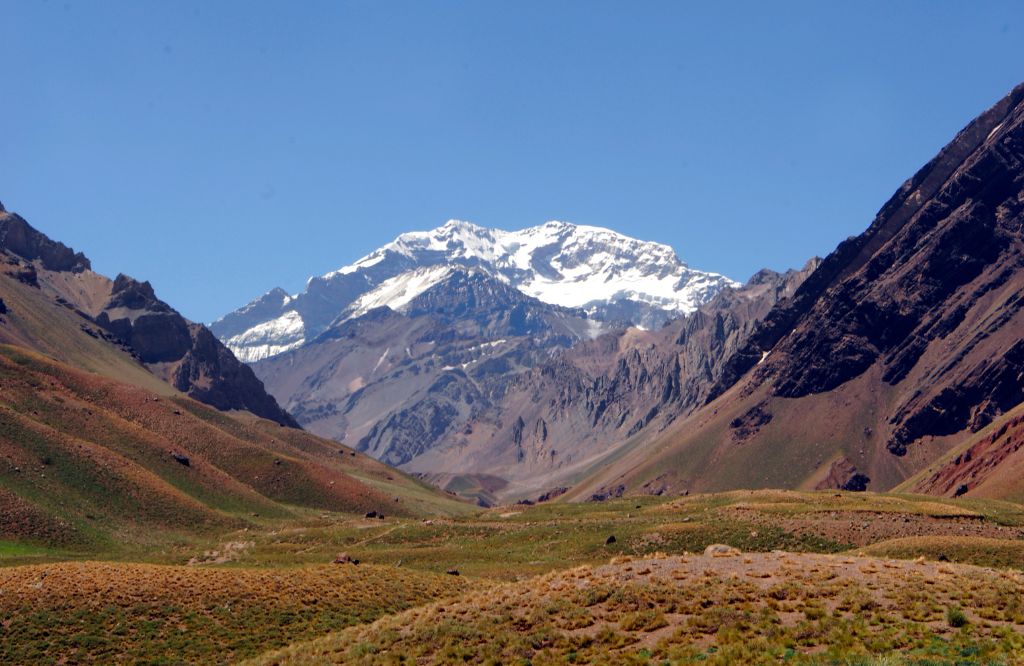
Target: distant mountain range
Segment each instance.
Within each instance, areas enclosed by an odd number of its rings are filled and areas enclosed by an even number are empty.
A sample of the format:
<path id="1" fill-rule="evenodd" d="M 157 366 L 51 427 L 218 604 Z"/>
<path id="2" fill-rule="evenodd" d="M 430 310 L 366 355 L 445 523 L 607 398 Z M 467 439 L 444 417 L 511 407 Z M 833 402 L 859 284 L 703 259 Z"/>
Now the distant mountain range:
<path id="1" fill-rule="evenodd" d="M 484 228 L 470 223 L 453 220 L 431 231 L 406 233 L 353 264 L 308 281 L 305 292 L 292 296 L 278 288 L 211 324 L 210 328 L 241 359 L 251 363 L 312 342 L 330 326 L 360 316 L 375 307 L 386 306 L 399 311 L 413 298 L 446 279 L 454 269 L 473 269 L 544 303 L 579 310 L 597 322 L 627 322 L 647 328 L 657 328 L 670 319 L 693 311 L 723 289 L 736 283 L 720 275 L 689 269 L 667 245 L 636 240 L 606 229 L 556 222 L 513 232 Z M 604 328 L 594 325 L 591 337 Z"/>
<path id="2" fill-rule="evenodd" d="M 641 327 L 655 329 L 715 299 L 719 293 L 739 285 L 719 275 L 689 269 L 666 245 L 636 240 L 605 229 L 555 222 L 515 232 L 487 229 L 466 222 L 452 221 L 432 231 L 407 233 L 350 266 L 309 281 L 305 293 L 292 297 L 278 289 L 211 325 L 239 357 L 250 359 L 259 377 L 307 429 L 346 442 L 383 461 L 428 475 L 440 469 L 497 472 L 498 461 L 511 451 L 514 464 L 524 459 L 522 427 L 508 418 L 506 401 L 528 377 L 558 359 L 560 353 L 604 335 Z M 502 467 L 499 484 L 508 494 L 528 476 L 539 479 L 538 469 L 574 467 L 605 450 L 604 442 L 625 434 L 635 423 L 591 423 L 583 430 L 575 420 L 551 416 L 550 427 L 561 437 L 563 426 L 575 428 L 557 456 L 537 464 Z M 609 429 L 599 445 L 591 445 L 598 427 Z"/>

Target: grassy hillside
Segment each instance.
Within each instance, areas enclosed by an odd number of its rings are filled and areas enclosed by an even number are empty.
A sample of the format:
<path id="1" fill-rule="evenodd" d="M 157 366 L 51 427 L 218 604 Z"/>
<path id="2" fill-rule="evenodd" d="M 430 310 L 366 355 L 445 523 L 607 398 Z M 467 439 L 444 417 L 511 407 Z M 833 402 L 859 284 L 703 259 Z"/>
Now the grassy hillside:
<path id="1" fill-rule="evenodd" d="M 1024 507 L 1006 502 L 840 492 L 819 493 L 764 490 L 684 497 L 498 508 L 459 520 L 398 522 L 377 529 L 347 524 L 256 539 L 249 561 L 269 563 L 295 553 L 326 552 L 339 547 L 368 561 L 435 570 L 453 566 L 486 588 L 261 656 L 252 664 L 531 663 L 660 664 L 664 663 L 965 664 L 1012 663 L 1024 645 L 1024 575 Z M 743 551 L 720 557 L 702 555 L 711 544 L 727 544 Z"/>
<path id="2" fill-rule="evenodd" d="M 721 555 L 622 557 L 598 567 L 584 566 L 519 583 L 410 611 L 260 657 L 252 665 L 433 663 L 632 664 L 870 664 L 877 656 L 891 655 L 884 663 L 952 664 L 1013 663 L 1024 649 L 1024 576 L 966 566 L 845 556 L 778 553 L 744 554 L 726 551 Z M 907 659 L 893 659 L 894 651 Z"/>
<path id="3" fill-rule="evenodd" d="M 180 395 L 170 397 L 87 373 L 18 347 L 0 346 L 0 507 L 0 538 L 85 553 L 143 549 L 150 554 L 177 541 L 190 541 L 262 520 L 296 519 L 313 510 L 354 513 L 376 511 L 400 515 L 464 511 L 468 508 L 409 478 L 336 443 L 244 415 L 224 414 Z"/>
<path id="4" fill-rule="evenodd" d="M 600 564 L 615 556 L 641 556 L 661 551 L 671 553 L 700 552 L 710 544 L 725 543 L 749 552 L 788 551 L 830 553 L 854 551 L 901 538 L 950 538 L 979 541 L 977 549 L 946 552 L 947 560 L 966 563 L 993 563 L 1001 546 L 1024 543 L 1024 506 L 987 500 L 958 500 L 862 493 L 817 493 L 767 490 L 691 496 L 677 499 L 649 498 L 593 503 L 503 507 L 458 517 L 406 518 L 388 515 L 387 520 L 337 517 L 227 535 L 226 540 L 244 539 L 251 544 L 237 556 L 236 564 L 254 568 L 323 564 L 341 551 L 368 563 L 437 572 L 457 569 L 462 575 L 492 580 L 514 581 L 574 566 Z M 912 554 L 941 554 L 925 548 Z"/>

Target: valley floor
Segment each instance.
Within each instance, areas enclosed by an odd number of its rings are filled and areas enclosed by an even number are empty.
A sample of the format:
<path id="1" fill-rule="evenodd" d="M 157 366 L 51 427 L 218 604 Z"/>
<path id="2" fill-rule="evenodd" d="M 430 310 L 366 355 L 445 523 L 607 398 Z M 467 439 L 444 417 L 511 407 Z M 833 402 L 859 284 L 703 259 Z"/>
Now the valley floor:
<path id="1" fill-rule="evenodd" d="M 255 663 L 533 663 L 830 663 L 1024 664 L 1024 506 L 1004 502 L 861 493 L 742 492 L 664 499 L 625 499 L 597 504 L 550 504 L 506 507 L 453 518 L 369 518 L 323 513 L 303 523 L 268 523 L 258 529 L 226 533 L 219 544 L 172 549 L 159 565 L 104 561 L 104 553 L 77 553 L 84 561 L 66 561 L 67 554 L 23 544 L 0 544 L 0 593 L 0 663 L 224 663 L 253 658 Z M 340 552 L 361 563 L 331 564 Z"/>

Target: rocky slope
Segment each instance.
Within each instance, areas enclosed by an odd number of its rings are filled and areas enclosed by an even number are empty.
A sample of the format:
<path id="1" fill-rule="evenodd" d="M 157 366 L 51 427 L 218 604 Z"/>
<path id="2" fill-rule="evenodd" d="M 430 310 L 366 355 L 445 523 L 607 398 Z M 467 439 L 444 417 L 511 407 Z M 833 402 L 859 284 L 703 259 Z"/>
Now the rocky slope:
<path id="1" fill-rule="evenodd" d="M 460 473 L 467 478 L 483 472 L 503 479 L 507 485 L 494 493 L 498 497 L 533 497 L 570 484 L 581 471 L 629 441 L 650 438 L 702 404 L 715 379 L 720 375 L 722 359 L 743 342 L 755 324 L 780 299 L 790 295 L 812 269 L 814 261 L 804 270 L 780 274 L 763 270 L 740 289 L 726 289 L 699 310 L 656 331 L 620 330 L 570 348 L 517 375 L 503 394 L 469 419 L 463 428 L 440 445 L 406 465 L 406 469 L 431 476 L 439 472 Z M 656 481 L 649 490 L 657 493 L 660 487 Z"/>
<path id="2" fill-rule="evenodd" d="M 765 270 L 740 289 L 725 289 L 698 311 L 657 331 L 604 327 L 580 311 L 548 306 L 480 272 L 451 271 L 447 278 L 395 310 L 383 306 L 338 322 L 312 343 L 253 365 L 257 373 L 308 430 L 349 442 L 387 462 L 487 502 L 533 495 L 560 485 L 623 441 L 656 432 L 702 403 L 724 355 L 742 343 L 756 321 L 799 285 L 811 268 L 782 275 Z"/>
<path id="3" fill-rule="evenodd" d="M 942 435 L 983 427 L 995 416 L 1024 400 L 1024 390 L 1019 380 L 1024 361 L 1020 318 L 1024 262 L 1021 225 L 1024 220 L 1024 87 L 1020 87 L 962 131 L 955 140 L 898 191 L 863 235 L 843 243 L 827 260 L 790 307 L 778 310 L 743 355 L 747 364 L 760 352 L 773 351 L 772 356 L 758 372 L 757 381 L 772 383 L 772 395 L 794 398 L 831 390 L 877 364 L 887 385 L 902 385 L 909 395 L 891 415 L 888 447 L 895 455 L 903 455 L 908 445 L 926 435 Z M 784 320 L 794 321 L 777 343 L 772 340 Z"/>
<path id="4" fill-rule="evenodd" d="M 266 385 L 310 431 L 349 442 L 390 464 L 403 464 L 455 436 L 477 415 L 502 397 L 511 378 L 545 360 L 555 349 L 566 348 L 605 329 L 584 312 L 545 304 L 478 270 L 446 269 L 442 278 L 403 304 L 389 301 L 397 310 L 363 299 L 353 305 L 354 316 L 341 319 L 305 346 L 259 362 L 253 366 Z"/>
<path id="5" fill-rule="evenodd" d="M 899 489 L 909 492 L 942 495 L 956 497 L 970 493 L 971 496 L 998 498 L 1024 503 L 1024 406 L 1018 406 L 954 448 L 927 468 L 901 485 Z"/>
<path id="6" fill-rule="evenodd" d="M 697 271 L 686 266 L 668 246 L 632 239 L 606 229 L 555 222 L 514 232 L 485 228 L 454 220 L 432 231 L 407 233 L 355 263 L 321 277 L 310 278 L 304 292 L 293 297 L 278 288 L 211 324 L 211 330 L 244 361 L 251 362 L 287 351 L 313 340 L 337 319 L 356 316 L 372 306 L 391 305 L 398 307 L 445 277 L 445 272 L 454 268 L 476 269 L 544 303 L 583 310 L 597 321 L 629 321 L 648 328 L 656 328 L 669 319 L 687 313 L 711 299 L 723 287 L 735 284 L 719 275 Z"/>
<path id="7" fill-rule="evenodd" d="M 35 289 L 40 298 L 72 311 L 78 319 L 69 325 L 105 343 L 116 346 L 131 354 L 154 374 L 190 396 L 223 410 L 245 410 L 288 426 L 298 425 L 266 391 L 249 367 L 241 363 L 203 326 L 188 321 L 167 304 L 157 298 L 149 284 L 120 275 L 113 281 L 93 272 L 87 258 L 33 228 L 19 215 L 0 211 L 0 248 L 6 277 Z M 18 326 L 0 327 L 0 340 L 28 346 L 87 368 L 93 363 L 88 353 L 72 358 L 61 353 L 59 344 L 51 344 L 53 337 L 62 335 L 60 323 L 56 329 L 39 326 L 18 332 Z"/>
<path id="8" fill-rule="evenodd" d="M 790 299 L 782 300 L 731 357 L 708 397 L 717 398 L 695 416 L 608 469 L 598 471 L 586 485 L 593 491 L 609 485 L 639 492 L 650 479 L 671 470 L 677 477 L 674 489 L 752 486 L 830 486 L 851 482 L 878 490 L 892 487 L 938 459 L 967 434 L 978 431 L 1024 400 L 1024 165 L 1024 86 L 1020 86 L 966 127 L 886 203 L 866 233 L 846 241 L 827 257 Z"/>

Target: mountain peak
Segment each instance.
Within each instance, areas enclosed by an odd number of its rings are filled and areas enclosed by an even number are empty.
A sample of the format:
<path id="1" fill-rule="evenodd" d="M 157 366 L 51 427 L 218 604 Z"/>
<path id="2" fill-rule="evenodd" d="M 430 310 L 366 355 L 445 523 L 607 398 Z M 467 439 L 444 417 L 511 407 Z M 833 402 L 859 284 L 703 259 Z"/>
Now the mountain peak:
<path id="1" fill-rule="evenodd" d="M 242 359 L 256 360 L 315 338 L 334 322 L 381 306 L 399 307 L 446 277 L 453 268 L 477 270 L 543 303 L 586 311 L 595 321 L 629 321 L 640 327 L 657 328 L 669 319 L 694 311 L 725 287 L 740 285 L 720 275 L 690 269 L 668 245 L 635 239 L 608 229 L 555 220 L 514 231 L 485 227 L 463 220 L 451 219 L 435 229 L 403 233 L 394 240 L 349 265 L 322 276 L 310 278 L 305 292 L 278 305 L 261 298 L 213 323 L 213 329 Z"/>
<path id="2" fill-rule="evenodd" d="M 157 298 L 150 282 L 146 281 L 139 281 L 123 273 L 119 273 L 113 282 L 110 302 L 107 308 L 125 308 L 135 310 L 147 310 L 163 312 L 167 312 L 171 310 L 170 306 Z"/>
<path id="3" fill-rule="evenodd" d="M 441 226 L 429 231 L 421 231 L 407 232 L 400 235 L 390 244 L 381 249 L 407 254 L 426 251 L 450 251 L 459 247 L 465 248 L 465 252 L 471 253 L 484 251 L 486 246 L 494 242 L 494 231 L 467 221 L 451 219 Z M 363 263 L 370 257 L 375 257 L 380 250 L 359 261 L 356 265 Z M 340 270 L 345 271 L 351 267 L 347 267 Z"/>
<path id="4" fill-rule="evenodd" d="M 285 304 L 293 297 L 281 287 L 274 287 L 274 288 L 266 292 L 257 300 L 261 302 L 265 302 L 269 303 L 278 302 Z"/>
<path id="5" fill-rule="evenodd" d="M 461 231 L 466 231 L 475 233 L 484 232 L 488 230 L 472 222 L 453 218 L 448 220 L 445 224 L 434 230 L 435 232 L 444 230 Z"/>

